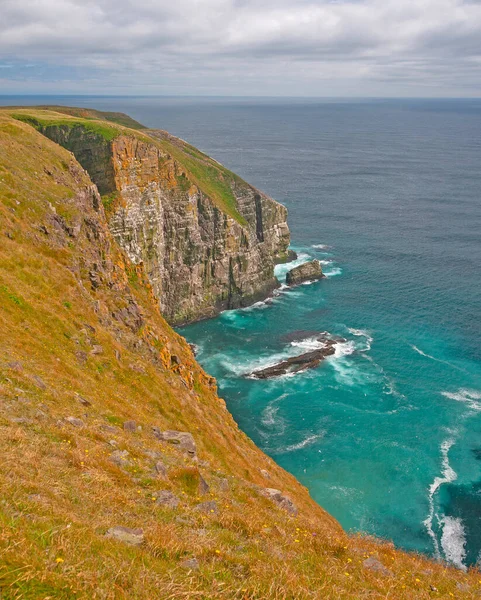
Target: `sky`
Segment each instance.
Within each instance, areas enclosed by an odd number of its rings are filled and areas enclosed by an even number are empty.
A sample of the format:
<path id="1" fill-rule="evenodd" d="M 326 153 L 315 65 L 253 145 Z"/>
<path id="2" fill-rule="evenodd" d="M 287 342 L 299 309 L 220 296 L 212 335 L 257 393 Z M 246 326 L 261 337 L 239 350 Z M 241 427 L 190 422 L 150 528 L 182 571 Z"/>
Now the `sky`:
<path id="1" fill-rule="evenodd" d="M 360 97 L 481 97 L 481 0 L 0 0 L 0 94 L 192 95 Z"/>

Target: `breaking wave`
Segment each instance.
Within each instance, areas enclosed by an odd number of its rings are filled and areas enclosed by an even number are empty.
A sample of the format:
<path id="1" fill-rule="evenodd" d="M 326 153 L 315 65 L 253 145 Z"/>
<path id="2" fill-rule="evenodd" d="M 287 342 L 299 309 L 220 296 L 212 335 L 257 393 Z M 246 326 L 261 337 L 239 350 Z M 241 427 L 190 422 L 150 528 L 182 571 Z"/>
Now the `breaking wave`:
<path id="1" fill-rule="evenodd" d="M 465 548 L 466 544 L 466 538 L 465 531 L 462 520 L 459 518 L 445 516 L 441 519 L 442 527 L 441 544 L 446 560 L 450 562 L 458 568 L 464 571 L 467 571 L 464 561 L 466 557 L 466 552 Z"/>
<path id="2" fill-rule="evenodd" d="M 452 400 L 466 404 L 468 408 L 474 411 L 479 412 L 481 411 L 481 392 L 474 390 L 464 389 L 460 389 L 454 393 L 444 391 L 440 393 L 445 397 Z"/>
<path id="3" fill-rule="evenodd" d="M 442 467 L 441 476 L 436 477 L 431 485 L 430 485 L 428 494 L 429 510 L 427 518 L 423 522 L 427 530 L 427 532 L 433 541 L 434 551 L 436 558 L 441 558 L 440 548 L 437 536 L 433 528 L 433 521 L 435 516 L 435 507 L 434 505 L 435 495 L 442 485 L 454 482 L 457 478 L 457 474 L 451 466 L 448 457 L 449 451 L 456 441 L 454 437 L 450 437 L 442 442 L 440 448 L 442 459 Z"/>
<path id="4" fill-rule="evenodd" d="M 274 450 L 274 454 L 283 454 L 297 451 L 312 445 L 317 441 L 321 439 L 325 436 L 325 432 L 321 432 L 317 434 L 311 434 L 306 437 L 300 442 L 283 447 Z"/>

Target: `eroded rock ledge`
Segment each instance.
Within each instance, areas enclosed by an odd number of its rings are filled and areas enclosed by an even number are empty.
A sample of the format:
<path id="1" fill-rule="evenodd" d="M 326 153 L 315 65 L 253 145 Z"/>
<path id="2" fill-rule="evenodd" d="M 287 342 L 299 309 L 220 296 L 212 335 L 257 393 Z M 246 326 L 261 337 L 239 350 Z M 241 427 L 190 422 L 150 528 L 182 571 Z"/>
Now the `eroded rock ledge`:
<path id="1" fill-rule="evenodd" d="M 298 372 L 317 367 L 323 359 L 334 354 L 336 345 L 345 341 L 343 338 L 332 338 L 324 334 L 320 334 L 316 341 L 322 342 L 323 346 L 297 356 L 289 358 L 275 365 L 259 370 L 254 371 L 248 376 L 257 379 L 265 379 L 277 377 L 283 375 L 294 374 Z"/>

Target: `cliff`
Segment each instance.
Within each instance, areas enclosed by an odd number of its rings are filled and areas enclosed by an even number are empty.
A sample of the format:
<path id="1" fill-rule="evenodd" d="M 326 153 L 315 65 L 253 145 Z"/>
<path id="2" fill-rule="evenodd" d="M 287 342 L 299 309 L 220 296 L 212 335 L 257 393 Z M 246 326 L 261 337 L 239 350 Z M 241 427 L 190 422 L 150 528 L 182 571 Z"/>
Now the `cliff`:
<path id="1" fill-rule="evenodd" d="M 89 174 L 103 196 L 107 211 L 109 226 L 113 236 L 133 264 L 143 265 L 164 315 L 171 323 L 176 324 L 211 316 L 223 309 L 244 306 L 268 295 L 278 285 L 273 272 L 274 264 L 286 255 L 289 239 L 286 209 L 195 148 L 163 131 L 134 130 L 98 120 L 100 113 L 94 112 L 95 119 L 78 118 L 78 114 L 61 116 L 51 110 L 17 111 L 15 116 L 32 124 L 46 136 L 70 150 Z"/>
<path id="2" fill-rule="evenodd" d="M 187 343 L 165 322 L 143 265 L 134 264 L 112 235 L 97 187 L 72 154 L 39 133 L 35 128 L 11 117 L 12 111 L 0 110 L 0 543 L 0 595 L 6 599 L 166 599 L 197 598 L 204 600 L 412 598 L 472 598 L 479 590 L 479 571 L 465 574 L 422 557 L 397 551 L 391 544 L 369 538 L 346 535 L 336 521 L 311 500 L 306 489 L 258 449 L 237 426 L 217 392 L 215 381 L 198 366 Z"/>

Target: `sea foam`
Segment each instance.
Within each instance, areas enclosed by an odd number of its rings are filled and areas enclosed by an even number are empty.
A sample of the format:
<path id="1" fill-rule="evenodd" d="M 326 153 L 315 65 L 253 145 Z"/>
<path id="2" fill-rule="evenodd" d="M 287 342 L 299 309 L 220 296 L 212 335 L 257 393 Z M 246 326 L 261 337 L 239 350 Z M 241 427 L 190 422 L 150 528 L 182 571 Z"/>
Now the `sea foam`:
<path id="1" fill-rule="evenodd" d="M 465 548 L 466 542 L 465 531 L 462 520 L 459 518 L 445 516 L 441 520 L 443 528 L 441 538 L 441 544 L 446 560 L 450 562 L 458 568 L 465 571 L 467 570 L 464 561 L 466 557 L 466 552 Z"/>
<path id="2" fill-rule="evenodd" d="M 423 522 L 427 530 L 428 534 L 432 538 L 436 558 L 440 558 L 441 556 L 438 539 L 433 529 L 433 522 L 435 514 L 434 497 L 440 487 L 445 484 L 454 482 L 457 478 L 457 474 L 451 466 L 448 458 L 449 451 L 456 441 L 454 437 L 450 437 L 442 442 L 440 448 L 442 460 L 442 467 L 441 476 L 436 477 L 430 486 L 428 492 L 429 511 L 427 517 Z"/>
<path id="3" fill-rule="evenodd" d="M 458 391 L 453 393 L 444 391 L 440 393 L 445 397 L 452 400 L 466 404 L 468 408 L 474 411 L 479 412 L 481 411 L 481 392 L 475 390 L 463 389 L 459 389 Z"/>

